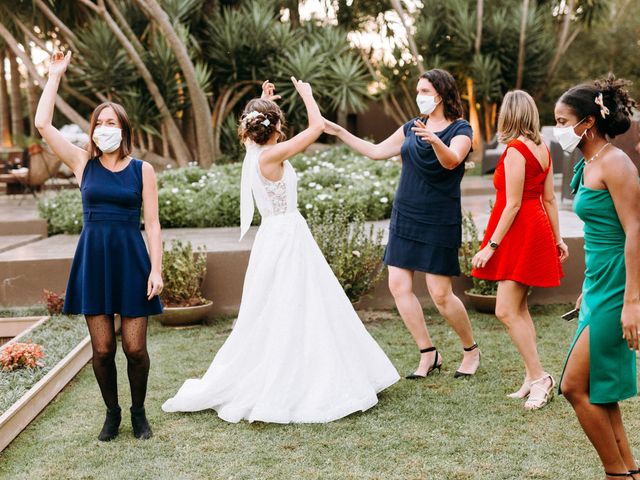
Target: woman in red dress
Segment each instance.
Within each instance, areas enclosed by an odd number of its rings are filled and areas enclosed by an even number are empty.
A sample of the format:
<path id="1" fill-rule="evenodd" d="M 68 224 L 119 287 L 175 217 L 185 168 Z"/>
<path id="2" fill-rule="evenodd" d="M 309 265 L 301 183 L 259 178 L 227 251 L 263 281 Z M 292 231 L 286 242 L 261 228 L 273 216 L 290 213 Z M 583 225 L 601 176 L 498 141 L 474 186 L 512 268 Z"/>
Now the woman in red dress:
<path id="1" fill-rule="evenodd" d="M 473 258 L 473 276 L 481 279 L 498 281 L 496 316 L 504 324 L 523 359 L 525 367 L 525 381 L 519 390 L 509 395 L 512 398 L 528 398 L 523 406 L 528 410 L 543 408 L 552 398 L 555 382 L 552 376 L 544 371 L 537 350 L 535 328 L 528 309 L 527 298 L 529 287 L 554 287 L 559 285 L 562 274 L 561 262 L 568 258 L 568 249 L 560 236 L 557 205 L 555 199 L 551 158 L 548 150 L 541 138 L 538 111 L 534 101 L 527 92 L 516 90 L 507 93 L 502 103 L 498 124 L 498 139 L 507 146 L 494 173 L 494 185 L 496 189 L 496 200 L 480 250 Z"/>

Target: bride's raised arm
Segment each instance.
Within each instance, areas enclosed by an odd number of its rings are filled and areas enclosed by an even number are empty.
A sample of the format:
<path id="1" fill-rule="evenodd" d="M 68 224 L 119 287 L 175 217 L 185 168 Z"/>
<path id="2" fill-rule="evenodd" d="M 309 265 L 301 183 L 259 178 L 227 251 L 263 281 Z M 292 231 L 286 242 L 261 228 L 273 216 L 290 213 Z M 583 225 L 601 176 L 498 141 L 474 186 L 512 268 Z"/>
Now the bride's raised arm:
<path id="1" fill-rule="evenodd" d="M 344 143 L 361 154 L 366 156 L 374 160 L 384 160 L 394 156 L 400 155 L 400 151 L 405 138 L 403 127 L 399 127 L 394 133 L 382 142 L 378 144 L 374 144 L 358 137 L 352 134 L 344 128 L 335 123 L 328 120 L 324 119 L 324 132 L 331 135 L 334 135 Z"/>
<path id="2" fill-rule="evenodd" d="M 281 163 L 295 155 L 302 152 L 310 145 L 317 140 L 319 136 L 323 133 L 324 125 L 324 121 L 317 104 L 314 98 L 310 84 L 304 82 L 293 77 L 290 78 L 304 103 L 307 111 L 309 124 L 307 128 L 290 139 L 286 141 L 278 143 L 264 152 L 261 156 L 261 163 Z M 273 91 L 267 94 L 272 95 Z"/>

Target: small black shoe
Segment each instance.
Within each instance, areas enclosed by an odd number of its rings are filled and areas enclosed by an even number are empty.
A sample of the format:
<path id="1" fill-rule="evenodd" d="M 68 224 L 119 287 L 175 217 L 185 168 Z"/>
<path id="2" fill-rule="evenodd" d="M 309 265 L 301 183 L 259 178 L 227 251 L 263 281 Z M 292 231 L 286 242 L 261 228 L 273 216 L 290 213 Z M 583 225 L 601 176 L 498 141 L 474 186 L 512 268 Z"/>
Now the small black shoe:
<path id="1" fill-rule="evenodd" d="M 106 417 L 101 431 L 98 437 L 98 440 L 103 441 L 109 441 L 114 439 L 118 434 L 119 427 L 121 422 L 121 407 L 115 407 L 117 408 L 107 409 Z"/>
<path id="2" fill-rule="evenodd" d="M 130 407 L 131 416 L 131 420 L 133 429 L 134 436 L 139 439 L 147 439 L 151 438 L 153 434 L 150 426 L 146 417 L 144 407 Z"/>

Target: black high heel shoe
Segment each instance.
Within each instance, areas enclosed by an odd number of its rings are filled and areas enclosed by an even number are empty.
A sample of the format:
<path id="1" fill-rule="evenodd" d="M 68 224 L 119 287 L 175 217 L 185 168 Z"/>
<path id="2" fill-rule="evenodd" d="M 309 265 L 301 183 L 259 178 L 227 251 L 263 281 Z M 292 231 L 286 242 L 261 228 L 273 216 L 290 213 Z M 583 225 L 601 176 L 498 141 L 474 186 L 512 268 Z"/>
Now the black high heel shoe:
<path id="1" fill-rule="evenodd" d="M 110 441 L 114 439 L 118 434 L 119 427 L 121 422 L 121 407 L 116 407 L 114 408 L 107 408 L 106 416 L 101 432 L 99 433 L 98 440 L 103 441 Z"/>
<path id="2" fill-rule="evenodd" d="M 433 365 L 429 367 L 428 371 L 427 371 L 426 375 L 417 375 L 413 373 L 404 377 L 407 379 L 423 379 L 430 375 L 434 371 L 437 369 L 439 373 L 443 362 L 437 363 L 440 358 L 439 354 L 435 347 L 431 347 L 429 348 L 421 349 L 419 353 L 427 353 L 435 351 L 435 356 Z"/>
<path id="3" fill-rule="evenodd" d="M 632 475 L 632 473 L 631 472 L 619 473 L 611 473 L 605 472 L 606 477 L 607 476 L 614 477 L 631 477 Z M 640 473 L 640 470 L 639 471 Z"/>
<path id="4" fill-rule="evenodd" d="M 630 470 L 629 473 L 633 478 L 636 475 L 640 475 L 640 469 L 635 469 L 637 470 Z"/>
<path id="5" fill-rule="evenodd" d="M 465 373 L 458 370 L 454 373 L 454 378 L 467 378 L 472 376 L 476 373 L 480 366 L 481 354 L 480 352 L 479 358 L 479 362 L 478 367 L 474 373 Z M 466 352 L 469 352 L 474 350 L 478 348 L 478 344 L 474 343 L 471 347 L 465 348 L 462 349 Z"/>

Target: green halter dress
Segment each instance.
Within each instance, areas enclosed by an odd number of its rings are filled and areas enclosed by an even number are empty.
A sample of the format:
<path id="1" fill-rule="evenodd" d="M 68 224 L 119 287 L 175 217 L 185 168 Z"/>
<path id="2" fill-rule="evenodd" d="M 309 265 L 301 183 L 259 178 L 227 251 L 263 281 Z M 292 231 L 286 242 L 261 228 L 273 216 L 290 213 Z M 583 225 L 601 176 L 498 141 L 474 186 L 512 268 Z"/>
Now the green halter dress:
<path id="1" fill-rule="evenodd" d="M 583 174 L 585 162 L 582 158 L 574 169 L 574 176 L 570 185 L 575 193 L 574 210 L 584 223 L 585 277 L 582 290 L 583 296 L 580 310 L 578 327 L 569 354 L 585 328 L 589 326 L 590 369 L 589 392 L 591 404 L 604 404 L 617 402 L 636 395 L 636 356 L 622 336 L 621 317 L 626 278 L 625 259 L 625 234 L 616 212 L 613 200 L 608 190 L 591 189 L 583 185 Z"/>

